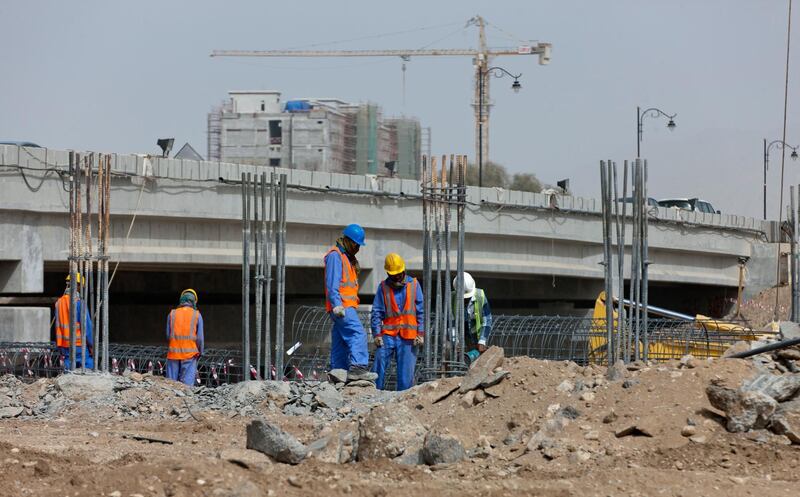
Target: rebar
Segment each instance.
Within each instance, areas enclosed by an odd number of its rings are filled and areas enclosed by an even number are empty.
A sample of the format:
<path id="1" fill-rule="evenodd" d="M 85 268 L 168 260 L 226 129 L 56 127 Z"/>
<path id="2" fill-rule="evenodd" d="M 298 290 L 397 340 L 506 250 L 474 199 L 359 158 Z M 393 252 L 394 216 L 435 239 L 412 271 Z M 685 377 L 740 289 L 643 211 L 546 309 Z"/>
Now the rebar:
<path id="1" fill-rule="evenodd" d="M 423 346 L 424 364 L 426 368 L 430 368 L 431 364 L 431 345 L 433 336 L 431 328 L 431 321 L 430 317 L 431 309 L 431 286 L 432 269 L 431 266 L 431 240 L 429 216 L 429 201 L 428 196 L 424 194 L 424 190 L 430 181 L 428 163 L 428 157 L 423 155 L 422 160 L 422 179 L 421 184 L 423 220 L 423 284 L 424 306 L 424 330 L 427 336 Z"/>
<path id="2" fill-rule="evenodd" d="M 271 329 L 271 300 L 272 278 L 273 223 L 275 204 L 276 178 L 274 173 L 270 173 L 270 202 L 267 231 L 265 257 L 266 274 L 265 291 L 265 322 L 264 345 L 265 349 L 264 364 L 264 378 L 271 378 L 272 362 Z"/>
<path id="3" fill-rule="evenodd" d="M 281 174 L 279 183 L 278 222 L 278 242 L 276 245 L 277 270 L 278 274 L 277 289 L 276 330 L 276 368 L 278 372 L 283 372 L 285 343 L 284 337 L 285 319 L 285 291 L 286 279 L 285 281 L 286 231 L 287 191 L 287 174 Z"/>
<path id="4" fill-rule="evenodd" d="M 642 205 L 641 220 L 642 225 L 641 250 L 642 254 L 641 271 L 642 275 L 641 280 L 641 289 L 642 307 L 641 311 L 642 327 L 644 331 L 644 355 L 643 359 L 647 362 L 649 355 L 649 345 L 648 304 L 649 258 L 648 238 L 649 224 L 649 210 L 647 188 L 648 165 L 646 158 L 643 162 L 643 170 L 641 176 L 641 195 L 640 201 Z"/>
<path id="5" fill-rule="evenodd" d="M 253 185 L 254 211 L 254 245 L 255 277 L 254 281 L 255 291 L 255 324 L 256 352 L 255 369 L 257 371 L 261 364 L 261 343 L 262 335 L 261 331 L 262 323 L 262 298 L 263 294 L 262 287 L 262 258 L 260 257 L 261 241 L 261 223 L 259 215 L 263 191 L 263 186 L 261 183 L 261 175 L 255 175 Z M 258 373 L 256 379 L 260 379 Z"/>
<path id="6" fill-rule="evenodd" d="M 243 244 L 242 267 L 242 346 L 242 356 L 246 363 L 249 356 L 249 282 L 250 278 L 249 271 L 249 245 L 250 240 L 249 203 L 249 193 L 248 188 L 250 181 L 250 173 L 242 172 L 242 187 L 241 191 L 242 203 L 242 230 Z M 247 369 L 247 365 L 243 363 L 243 368 Z M 247 381 L 247 376 L 246 374 L 243 381 Z"/>

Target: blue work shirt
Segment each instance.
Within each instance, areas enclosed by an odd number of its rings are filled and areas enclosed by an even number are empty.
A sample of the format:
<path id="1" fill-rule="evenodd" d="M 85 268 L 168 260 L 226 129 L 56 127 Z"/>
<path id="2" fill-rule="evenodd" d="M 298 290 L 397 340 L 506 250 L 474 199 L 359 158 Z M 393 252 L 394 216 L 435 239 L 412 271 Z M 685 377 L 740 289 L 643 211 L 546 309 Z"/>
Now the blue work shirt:
<path id="1" fill-rule="evenodd" d="M 93 347 L 93 326 L 92 322 L 91 317 L 87 315 L 86 318 L 85 334 L 88 346 Z M 81 299 L 77 299 L 76 304 L 76 322 L 80 323 L 82 319 L 82 314 L 83 308 Z M 55 308 L 55 320 L 56 326 L 61 322 L 59 314 L 58 305 Z M 69 320 L 67 318 L 67 323 Z M 81 347 L 76 347 L 79 349 Z"/>
<path id="2" fill-rule="evenodd" d="M 341 258 L 339 254 L 334 251 L 328 254 L 325 258 L 325 287 L 327 291 L 328 299 L 332 308 L 342 306 L 342 299 L 340 293 L 340 287 L 343 271 Z M 344 248 L 337 243 L 336 247 L 346 256 L 346 252 Z"/>
<path id="3" fill-rule="evenodd" d="M 379 284 L 374 298 L 371 316 L 371 325 L 373 336 L 378 336 L 382 330 L 383 321 L 386 316 L 386 304 L 384 301 L 381 285 Z M 423 293 L 419 281 L 416 286 L 417 290 L 415 299 L 416 315 L 418 323 L 418 334 L 424 335 L 424 314 Z M 394 296 L 399 308 L 402 309 L 406 306 L 406 293 L 407 284 L 398 289 L 392 286 L 390 280 L 387 278 L 384 283 L 394 292 Z M 408 283 L 413 280 L 410 276 L 406 276 L 405 282 Z"/>
<path id="4" fill-rule="evenodd" d="M 197 310 L 197 329 L 196 344 L 199 352 L 202 356 L 204 352 L 204 330 L 203 319 L 201 313 Z M 168 313 L 167 319 L 166 332 L 166 337 L 168 342 L 172 334 L 170 318 Z M 191 303 L 186 303 L 178 307 L 192 307 Z"/>

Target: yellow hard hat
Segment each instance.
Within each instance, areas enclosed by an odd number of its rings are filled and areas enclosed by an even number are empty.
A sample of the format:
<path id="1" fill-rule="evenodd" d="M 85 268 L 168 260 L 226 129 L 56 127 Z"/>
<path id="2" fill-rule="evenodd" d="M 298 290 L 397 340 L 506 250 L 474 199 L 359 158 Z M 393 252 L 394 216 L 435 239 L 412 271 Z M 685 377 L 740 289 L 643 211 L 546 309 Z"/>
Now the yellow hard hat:
<path id="1" fill-rule="evenodd" d="M 389 275 L 395 275 L 401 273 L 405 271 L 405 265 L 404 261 L 400 255 L 396 253 L 391 253 L 386 256 L 384 268 Z"/>
<path id="2" fill-rule="evenodd" d="M 188 289 L 186 289 L 181 292 L 181 296 L 182 296 L 187 293 L 191 293 L 194 297 L 195 303 L 196 305 L 198 301 L 198 296 L 196 291 L 190 288 Z"/>
<path id="3" fill-rule="evenodd" d="M 83 279 L 80 273 L 76 273 L 76 281 L 78 284 L 82 284 L 83 283 Z M 72 281 L 71 280 L 71 276 L 68 274 L 66 277 L 65 281 L 68 282 Z"/>

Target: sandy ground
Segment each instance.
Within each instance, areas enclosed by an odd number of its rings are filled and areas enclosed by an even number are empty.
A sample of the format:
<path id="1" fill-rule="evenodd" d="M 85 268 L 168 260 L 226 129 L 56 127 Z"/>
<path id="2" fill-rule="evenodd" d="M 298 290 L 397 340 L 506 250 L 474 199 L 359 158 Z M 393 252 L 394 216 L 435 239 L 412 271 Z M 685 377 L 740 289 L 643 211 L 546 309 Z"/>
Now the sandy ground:
<path id="1" fill-rule="evenodd" d="M 460 379 L 454 378 L 419 386 L 388 401 L 406 404 L 426 428 L 439 428 L 457 436 L 469 453 L 482 454 L 455 464 L 435 466 L 403 466 L 387 459 L 334 465 L 309 458 L 296 466 L 273 462 L 256 451 L 246 451 L 245 426 L 253 419 L 222 411 L 196 411 L 184 422 L 173 416 L 119 417 L 107 409 L 73 403 L 56 417 L 20 418 L 0 421 L 0 495 L 75 496 L 173 496 L 342 495 L 369 496 L 395 495 L 682 496 L 798 495 L 800 448 L 790 445 L 787 438 L 760 431 L 734 435 L 723 428 L 724 419 L 706 400 L 704 389 L 714 377 L 734 384 L 754 374 L 752 363 L 741 360 L 698 361 L 694 368 L 681 367 L 677 362 L 628 372 L 628 383 L 605 381 L 605 368 L 512 357 L 504 362 L 511 376 L 491 390 L 495 396 L 468 407 L 457 393 L 433 404 L 438 394 Z M 357 419 L 333 421 L 311 416 L 291 416 L 256 406 L 255 417 L 263 416 L 306 442 L 358 423 Z M 527 447 L 531 437 L 555 412 L 570 406 L 574 417 L 558 436 L 561 450 L 548 454 Z M 614 436 L 632 424 L 652 436 Z M 125 438 L 132 434 L 169 441 L 173 444 L 153 443 Z M 687 425 L 693 425 L 692 440 L 681 433 Z"/>

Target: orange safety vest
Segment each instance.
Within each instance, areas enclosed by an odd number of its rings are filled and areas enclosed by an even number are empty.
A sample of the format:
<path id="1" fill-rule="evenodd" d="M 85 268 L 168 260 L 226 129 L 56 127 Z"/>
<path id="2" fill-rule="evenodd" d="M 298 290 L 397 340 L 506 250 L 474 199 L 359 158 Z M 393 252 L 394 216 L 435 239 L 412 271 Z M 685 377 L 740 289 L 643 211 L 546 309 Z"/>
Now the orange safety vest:
<path id="1" fill-rule="evenodd" d="M 170 323 L 170 333 L 167 359 L 172 360 L 186 360 L 191 359 L 199 355 L 199 351 L 196 344 L 199 311 L 191 307 L 185 306 L 172 310 L 169 317 Z"/>
<path id="2" fill-rule="evenodd" d="M 417 337 L 419 324 L 417 319 L 415 302 L 417 293 L 417 288 L 418 284 L 416 278 L 412 278 L 406 285 L 405 305 L 402 311 L 400 309 L 395 298 L 395 293 L 384 280 L 381 284 L 381 290 L 383 294 L 384 305 L 386 309 L 386 315 L 384 319 L 381 334 L 385 334 L 391 336 L 395 336 L 399 333 L 402 339 L 412 340 Z"/>
<path id="3" fill-rule="evenodd" d="M 58 322 L 56 322 L 56 343 L 57 347 L 70 347 L 70 297 L 68 293 L 64 293 L 57 301 L 55 305 L 58 315 Z M 76 332 L 75 343 L 76 347 L 82 347 L 82 342 L 81 321 L 80 316 L 76 316 L 75 331 Z"/>
<path id="4" fill-rule="evenodd" d="M 345 308 L 351 307 L 356 308 L 359 304 L 358 294 L 359 286 L 357 275 L 347 256 L 335 245 L 326 253 L 323 260 L 325 261 L 330 253 L 334 252 L 338 253 L 341 259 L 342 267 L 342 276 L 340 282 L 339 291 L 342 301 L 342 306 Z M 327 287 L 325 289 L 325 297 L 326 311 L 331 312 L 333 307 L 329 299 Z"/>

